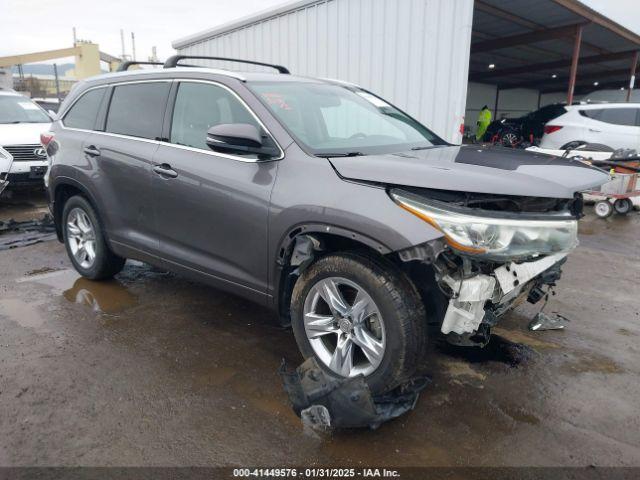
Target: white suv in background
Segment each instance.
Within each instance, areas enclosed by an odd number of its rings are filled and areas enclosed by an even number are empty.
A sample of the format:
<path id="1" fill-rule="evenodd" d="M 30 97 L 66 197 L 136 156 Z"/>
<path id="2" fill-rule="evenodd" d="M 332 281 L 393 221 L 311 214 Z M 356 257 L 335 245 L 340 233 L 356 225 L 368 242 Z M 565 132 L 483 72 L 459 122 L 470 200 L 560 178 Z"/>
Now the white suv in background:
<path id="1" fill-rule="evenodd" d="M 566 113 L 554 119 L 545 125 L 540 147 L 547 149 L 561 149 L 574 148 L 585 143 L 592 143 L 603 144 L 615 149 L 622 148 L 640 150 L 640 103 L 609 103 L 607 104 L 592 104 L 565 106 Z"/>
<path id="2" fill-rule="evenodd" d="M 0 90 L 0 194 L 9 184 L 17 186 L 43 186 L 43 179 L 48 165 L 46 153 L 40 142 L 40 134 L 49 130 L 52 119 L 48 113 L 29 98 L 12 90 Z"/>

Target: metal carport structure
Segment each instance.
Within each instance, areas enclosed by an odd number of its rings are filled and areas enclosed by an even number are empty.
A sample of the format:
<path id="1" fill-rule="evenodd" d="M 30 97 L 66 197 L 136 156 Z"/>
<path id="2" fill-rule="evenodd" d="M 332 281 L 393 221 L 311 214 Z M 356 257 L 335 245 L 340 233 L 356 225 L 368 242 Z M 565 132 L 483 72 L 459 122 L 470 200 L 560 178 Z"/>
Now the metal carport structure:
<path id="1" fill-rule="evenodd" d="M 500 90 L 519 88 L 531 88 L 539 91 L 539 95 L 551 92 L 566 92 L 567 103 L 572 103 L 574 95 L 602 88 L 633 88 L 640 46 L 640 36 L 576 0 L 538 0 L 534 2 L 527 0 L 475 0 L 474 8 L 469 76 L 469 81 L 496 85 L 496 104 Z"/>

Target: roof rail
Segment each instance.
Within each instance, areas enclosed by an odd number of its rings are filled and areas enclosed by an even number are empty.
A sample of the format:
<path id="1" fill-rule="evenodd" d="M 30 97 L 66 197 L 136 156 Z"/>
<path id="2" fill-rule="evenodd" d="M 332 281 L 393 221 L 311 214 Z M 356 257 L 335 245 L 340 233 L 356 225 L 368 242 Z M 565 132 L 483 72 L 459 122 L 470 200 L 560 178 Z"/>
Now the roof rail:
<path id="1" fill-rule="evenodd" d="M 116 71 L 120 72 L 121 71 L 126 71 L 128 70 L 130 66 L 137 65 L 163 65 L 163 63 L 161 62 L 139 61 L 126 61 L 121 63 Z"/>
<path id="2" fill-rule="evenodd" d="M 222 57 L 191 55 L 175 55 L 168 58 L 164 64 L 164 68 L 174 68 L 178 66 L 178 62 L 183 59 L 193 59 L 216 60 L 236 62 L 267 67 L 273 68 L 282 74 L 290 74 L 290 71 L 286 67 L 279 65 L 265 63 L 254 61 Z M 184 64 L 179 66 L 185 66 Z"/>

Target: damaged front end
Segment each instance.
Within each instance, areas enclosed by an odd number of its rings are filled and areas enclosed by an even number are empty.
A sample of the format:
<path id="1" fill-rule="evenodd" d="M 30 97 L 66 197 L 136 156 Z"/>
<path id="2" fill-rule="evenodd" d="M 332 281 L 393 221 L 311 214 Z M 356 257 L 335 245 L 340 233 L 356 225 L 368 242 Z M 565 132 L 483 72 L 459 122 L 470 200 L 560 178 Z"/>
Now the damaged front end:
<path id="1" fill-rule="evenodd" d="M 506 312 L 525 300 L 535 303 L 544 298 L 560 277 L 561 269 L 568 253 L 577 246 L 577 222 L 582 210 L 582 198 L 578 195 L 572 199 L 560 199 L 446 192 L 423 189 L 413 191 L 394 189 L 389 194 L 398 205 L 441 231 L 444 236 L 439 246 L 424 245 L 399 253 L 400 259 L 406 261 L 420 260 L 432 266 L 437 284 L 448 301 L 441 323 L 441 330 L 451 344 L 483 346 L 488 343 L 491 329 Z"/>

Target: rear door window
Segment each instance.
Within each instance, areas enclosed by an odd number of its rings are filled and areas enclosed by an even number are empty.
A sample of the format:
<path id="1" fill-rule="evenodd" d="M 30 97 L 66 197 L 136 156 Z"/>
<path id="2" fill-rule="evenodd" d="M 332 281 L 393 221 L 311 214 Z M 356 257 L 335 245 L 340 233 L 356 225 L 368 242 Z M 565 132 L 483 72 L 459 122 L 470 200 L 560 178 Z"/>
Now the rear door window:
<path id="1" fill-rule="evenodd" d="M 107 88 L 98 88 L 87 92 L 80 97 L 73 105 L 63 118 L 63 122 L 66 127 L 83 129 L 92 131 L 95 127 L 97 116 Z"/>
<path id="2" fill-rule="evenodd" d="M 171 127 L 170 142 L 176 144 L 211 151 L 206 144 L 206 135 L 209 128 L 216 125 L 238 123 L 254 125 L 259 131 L 264 133 L 262 128 L 245 106 L 230 92 L 224 88 L 213 84 L 190 82 L 182 82 L 179 86 L 175 102 Z"/>
<path id="3" fill-rule="evenodd" d="M 115 86 L 112 96 L 107 117 L 106 126 L 107 132 L 149 139 L 158 139 L 161 135 L 163 118 L 171 82 L 148 82 L 146 83 L 131 84 Z"/>

